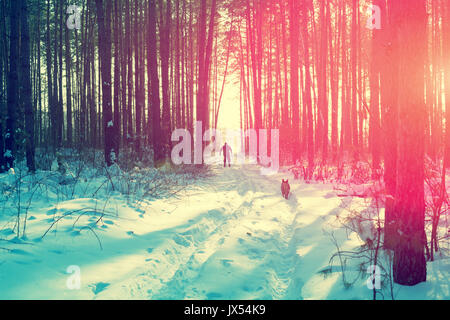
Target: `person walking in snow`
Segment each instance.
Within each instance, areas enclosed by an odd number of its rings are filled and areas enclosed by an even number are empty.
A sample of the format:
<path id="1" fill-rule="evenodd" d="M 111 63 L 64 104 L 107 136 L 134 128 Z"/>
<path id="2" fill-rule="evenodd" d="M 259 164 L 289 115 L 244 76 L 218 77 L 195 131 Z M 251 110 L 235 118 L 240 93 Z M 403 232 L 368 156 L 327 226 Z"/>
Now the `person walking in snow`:
<path id="1" fill-rule="evenodd" d="M 226 163 L 228 162 L 228 166 L 231 167 L 230 161 L 231 163 L 231 158 L 232 150 L 230 146 L 225 142 L 224 146 L 221 149 L 221 153 L 223 153 L 224 161 L 224 167 L 226 167 Z"/>

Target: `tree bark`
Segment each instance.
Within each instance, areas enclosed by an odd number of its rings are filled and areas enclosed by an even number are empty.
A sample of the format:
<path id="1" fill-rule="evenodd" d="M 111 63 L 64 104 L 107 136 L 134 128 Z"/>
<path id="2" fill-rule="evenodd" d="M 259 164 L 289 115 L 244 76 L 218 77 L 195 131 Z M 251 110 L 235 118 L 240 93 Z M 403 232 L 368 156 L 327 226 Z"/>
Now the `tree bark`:
<path id="1" fill-rule="evenodd" d="M 299 139 L 300 131 L 300 124 L 299 111 L 300 107 L 299 102 L 299 58 L 298 54 L 299 32 L 299 9 L 297 0 L 290 0 L 289 3 L 290 31 L 290 57 L 291 55 L 290 64 L 290 90 L 291 96 L 292 120 L 292 131 L 293 135 L 292 140 L 292 155 L 294 163 L 300 159 L 300 137 Z"/>
<path id="2" fill-rule="evenodd" d="M 398 31 L 399 64 L 398 99 L 399 112 L 398 135 L 398 157 L 397 180 L 395 200 L 394 206 L 396 213 L 397 240 L 394 248 L 393 271 L 394 282 L 403 285 L 414 285 L 421 282 L 426 281 L 426 264 L 424 251 L 425 243 L 424 220 L 425 216 L 424 191 L 424 149 L 425 131 L 423 119 L 426 115 L 424 99 L 424 70 L 426 50 L 426 8 L 425 0 L 397 0 L 392 3 L 393 24 Z"/>
<path id="3" fill-rule="evenodd" d="M 23 105 L 23 109 L 25 113 L 25 138 L 26 160 L 27 166 L 29 171 L 34 173 L 36 171 L 35 158 L 34 113 L 34 106 L 32 102 L 31 72 L 30 61 L 30 41 L 28 19 L 28 5 L 27 0 L 21 0 L 21 13 L 20 17 L 21 23 L 20 22 L 21 32 L 21 43 L 20 58 L 21 60 L 20 81 L 22 88 L 20 100 Z"/>
<path id="4" fill-rule="evenodd" d="M 108 166 L 110 166 L 116 161 L 115 154 L 116 150 L 114 148 L 115 131 L 112 114 L 111 87 L 111 21 L 112 1 L 107 1 L 106 6 L 106 10 L 103 9 L 103 0 L 96 0 L 98 29 L 99 52 L 101 65 L 102 93 L 103 128 L 104 132 L 104 151 L 105 161 Z"/>
<path id="5" fill-rule="evenodd" d="M 10 54 L 9 63 L 10 63 L 8 75 L 7 88 L 7 115 L 6 122 L 5 145 L 5 158 L 6 170 L 14 167 L 15 154 L 16 150 L 15 136 L 16 122 L 16 111 L 18 108 L 18 58 L 19 26 L 19 1 L 11 1 L 10 28 Z"/>
<path id="6" fill-rule="evenodd" d="M 150 80 L 151 86 L 151 90 L 149 93 L 150 108 L 152 123 L 152 141 L 154 156 L 153 160 L 155 164 L 165 158 L 161 148 L 162 136 L 160 121 L 161 121 L 160 110 L 159 82 L 158 73 L 157 55 L 156 32 L 156 0 L 149 0 L 149 7 L 148 42 L 148 77 Z"/>

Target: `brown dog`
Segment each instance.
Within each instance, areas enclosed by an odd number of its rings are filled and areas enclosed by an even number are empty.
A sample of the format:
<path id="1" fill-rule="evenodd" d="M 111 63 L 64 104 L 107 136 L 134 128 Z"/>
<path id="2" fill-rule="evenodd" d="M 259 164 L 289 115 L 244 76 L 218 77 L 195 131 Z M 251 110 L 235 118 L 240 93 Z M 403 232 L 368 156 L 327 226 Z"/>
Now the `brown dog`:
<path id="1" fill-rule="evenodd" d="M 288 198 L 290 191 L 290 186 L 288 182 L 288 178 L 287 180 L 283 180 L 282 178 L 281 190 L 282 194 L 285 199 L 289 199 Z"/>

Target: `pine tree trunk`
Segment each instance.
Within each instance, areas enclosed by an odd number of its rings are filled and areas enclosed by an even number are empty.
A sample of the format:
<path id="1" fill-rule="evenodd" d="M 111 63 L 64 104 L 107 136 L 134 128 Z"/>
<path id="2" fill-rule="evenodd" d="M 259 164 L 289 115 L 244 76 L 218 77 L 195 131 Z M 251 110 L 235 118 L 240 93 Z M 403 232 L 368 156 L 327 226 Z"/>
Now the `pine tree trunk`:
<path id="1" fill-rule="evenodd" d="M 397 181 L 394 208 L 396 212 L 397 241 L 394 248 L 393 271 L 394 282 L 403 285 L 414 285 L 421 282 L 426 281 L 426 272 L 424 228 L 425 209 L 424 200 L 424 151 L 425 131 L 423 119 L 426 115 L 424 99 L 424 70 L 426 51 L 426 21 L 426 9 L 425 0 L 393 0 L 392 9 L 394 27 L 398 30 L 399 48 L 399 54 L 398 58 L 399 72 L 398 102 L 399 110 L 398 137 L 398 163 L 403 164 L 397 167 Z"/>
<path id="2" fill-rule="evenodd" d="M 132 52 L 132 46 L 131 37 L 132 39 L 131 31 L 130 4 L 130 0 L 126 0 L 125 11 L 125 33 L 127 53 L 127 63 L 128 73 L 127 77 L 128 93 L 128 98 L 127 109 L 125 115 L 127 119 L 127 126 L 126 124 L 127 131 L 123 133 L 126 135 L 126 141 L 128 145 L 131 141 L 133 136 L 133 119 L 132 115 L 133 97 L 133 75 Z"/>
<path id="3" fill-rule="evenodd" d="M 134 143 L 135 151 L 139 159 L 141 155 L 140 151 L 141 133 L 141 121 L 142 105 L 140 75 L 140 60 L 139 35 L 140 31 L 139 26 L 139 16 L 138 3 L 140 2 L 135 2 L 134 15 L 134 29 L 133 34 L 134 56 L 134 68 L 135 72 L 134 76 L 135 96 L 135 134 L 133 142 Z"/>
<path id="4" fill-rule="evenodd" d="M 290 28 L 289 32 L 290 36 L 291 49 L 290 56 L 291 56 L 290 63 L 290 82 L 291 102 L 291 106 L 293 115 L 292 119 L 293 123 L 292 128 L 293 135 L 292 140 L 292 155 L 294 164 L 300 159 L 300 154 L 299 150 L 300 146 L 300 141 L 299 137 L 300 133 L 299 104 L 299 59 L 298 55 L 299 31 L 299 23 L 300 18 L 299 15 L 298 0 L 289 0 L 290 9 L 289 7 Z"/>
<path id="5" fill-rule="evenodd" d="M 160 0 L 161 19 L 160 38 L 161 47 L 160 51 L 161 67 L 162 95 L 162 119 L 161 123 L 163 143 L 163 152 L 166 157 L 169 153 L 170 139 L 171 130 L 170 119 L 170 104 L 169 71 L 169 59 L 170 47 L 171 13 L 171 0 L 166 1 L 164 0 Z M 164 18 L 164 3 L 166 3 L 166 15 Z"/>
<path id="6" fill-rule="evenodd" d="M 394 20 L 391 14 L 387 15 L 387 11 L 392 12 L 392 2 L 388 1 L 389 9 L 385 6 L 381 6 L 381 15 L 382 21 L 386 21 L 385 26 L 381 28 L 382 33 L 383 49 L 380 63 L 381 67 L 380 74 L 381 85 L 380 87 L 382 111 L 382 117 L 384 160 L 384 177 L 386 192 L 385 218 L 384 241 L 384 247 L 390 249 L 394 249 L 396 233 L 395 223 L 396 215 L 394 208 L 394 199 L 396 187 L 397 163 L 397 134 L 398 112 L 397 90 L 398 82 L 398 38 L 397 31 L 393 25 Z"/>
<path id="7" fill-rule="evenodd" d="M 327 25 L 329 18 L 329 1 L 321 1 L 320 6 L 320 46 L 319 59 L 318 82 L 318 100 L 319 134 L 320 140 L 317 145 L 322 146 L 322 163 L 326 161 L 328 154 L 328 112 L 327 89 Z"/>
<path id="8" fill-rule="evenodd" d="M 380 65 L 380 51 L 382 50 L 381 41 L 381 35 L 382 31 L 378 29 L 372 29 L 372 52 L 370 68 L 370 112 L 369 135 L 372 158 L 372 174 L 375 178 L 376 171 L 380 168 L 380 118 L 379 114 L 380 106 Z M 384 8 L 383 3 L 382 5 L 383 0 L 378 0 L 373 3 L 380 8 Z"/>
<path id="9" fill-rule="evenodd" d="M 28 7 L 27 0 L 21 0 L 21 43 L 20 57 L 21 61 L 20 79 L 20 83 L 22 87 L 22 95 L 20 99 L 25 113 L 25 132 L 26 136 L 25 140 L 26 158 L 27 167 L 29 171 L 34 173 L 36 170 L 35 160 L 34 125 L 34 106 L 32 102 L 31 72 L 30 63 L 30 41 L 28 21 Z"/>
<path id="10" fill-rule="evenodd" d="M 302 12 L 302 29 L 301 27 L 302 34 L 304 53 L 305 74 L 305 78 L 304 103 L 306 104 L 307 122 L 307 138 L 308 160 L 308 169 L 309 167 L 308 178 L 312 177 L 311 176 L 314 165 L 314 157 L 315 153 L 314 142 L 314 126 L 313 113 L 311 93 L 311 87 L 312 85 L 310 69 L 309 40 L 308 24 L 309 16 L 309 10 L 310 10 L 305 1 L 301 4 Z"/>
<path id="11" fill-rule="evenodd" d="M 3 55 L 0 55 L 0 173 L 5 172 L 6 168 L 5 158 L 4 156 L 5 152 L 4 145 L 4 137 L 3 127 L 4 115 L 3 111 L 5 106 L 4 101 L 5 92 L 4 91 L 4 75 L 6 72 L 6 66 L 4 66 L 4 59 Z M 6 27 L 5 28 L 6 21 L 5 14 L 4 9 L 5 11 L 5 3 L 3 0 L 0 4 L 3 14 L 1 17 L 3 20 L 0 25 L 0 34 L 4 34 Z M 0 48 L 3 49 L 7 47 L 3 42 L 7 40 L 3 38 L 0 41 Z M 6 56 L 7 54 L 6 49 L 2 52 Z"/>
<path id="12" fill-rule="evenodd" d="M 358 49 L 357 38 L 357 12 L 359 9 L 359 0 L 352 0 L 352 17 L 351 40 L 351 87 L 351 122 L 353 149 L 353 154 L 356 159 L 359 153 L 358 138 L 358 116 L 357 93 L 358 86 L 357 79 L 357 53 Z"/>
<path id="13" fill-rule="evenodd" d="M 72 147 L 73 139 L 72 135 L 73 131 L 72 124 L 72 64 L 71 53 L 70 38 L 70 34 L 71 30 L 69 28 L 65 28 L 65 52 L 66 74 L 66 94 L 67 116 L 67 142 L 69 147 Z"/>
<path id="14" fill-rule="evenodd" d="M 5 145 L 5 156 L 6 168 L 7 170 L 14 167 L 15 154 L 16 150 L 15 140 L 16 118 L 16 111 L 18 108 L 18 58 L 19 26 L 19 1 L 11 1 L 10 28 L 10 52 L 9 63 L 10 63 L 8 75 L 7 88 L 7 117 L 6 122 Z"/>
<path id="15" fill-rule="evenodd" d="M 118 1 L 120 0 L 114 0 L 114 32 L 114 80 L 114 107 L 113 122 L 115 130 L 113 145 L 117 160 L 119 156 L 120 140 L 120 133 L 121 127 L 120 114 L 120 92 L 121 82 L 121 67 L 120 58 L 121 52 L 119 42 L 119 35 L 121 31 L 121 27 L 119 23 L 120 7 Z"/>
<path id="16" fill-rule="evenodd" d="M 336 163 L 338 154 L 338 113 L 339 105 L 338 101 L 339 97 L 339 41 L 339 29 L 338 30 L 334 39 L 334 45 L 333 42 L 332 31 L 332 27 L 331 23 L 328 23 L 329 37 L 330 66 L 330 79 L 331 101 L 331 141 L 332 159 L 333 163 Z M 335 17 L 338 28 L 339 28 L 339 24 L 338 17 L 338 13 L 336 13 Z M 339 10 L 336 8 L 336 12 Z"/>
<path id="17" fill-rule="evenodd" d="M 107 1 L 106 6 L 106 10 L 103 9 L 103 0 L 96 0 L 98 27 L 99 51 L 101 65 L 102 93 L 103 128 L 104 132 L 104 151 L 105 161 L 108 166 L 111 166 L 115 161 L 114 139 L 115 131 L 112 114 L 111 87 L 111 21 L 112 1 Z"/>
<path id="18" fill-rule="evenodd" d="M 156 32 L 156 0 L 149 0 L 149 8 L 148 43 L 148 75 L 151 85 L 151 91 L 149 91 L 150 110 L 152 122 L 152 142 L 154 154 L 154 163 L 156 164 L 164 158 L 161 146 L 162 140 L 162 136 L 160 121 L 161 121 L 160 110 L 159 82 L 158 73 L 157 55 Z"/>
<path id="19" fill-rule="evenodd" d="M 444 176 L 445 174 L 445 169 L 450 166 L 450 66 L 448 64 L 444 64 L 445 68 L 444 72 L 445 90 L 445 114 L 446 124 L 445 128 L 444 169 Z M 447 1 L 443 3 L 443 47 L 444 61 L 450 61 L 450 3 Z"/>

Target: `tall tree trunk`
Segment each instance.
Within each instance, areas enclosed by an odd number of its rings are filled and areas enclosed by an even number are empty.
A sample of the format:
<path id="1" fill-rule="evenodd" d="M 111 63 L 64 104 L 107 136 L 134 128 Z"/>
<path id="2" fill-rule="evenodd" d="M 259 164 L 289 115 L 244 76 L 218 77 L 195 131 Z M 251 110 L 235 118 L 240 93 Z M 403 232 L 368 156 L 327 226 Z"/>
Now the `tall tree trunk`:
<path id="1" fill-rule="evenodd" d="M 106 10 L 103 9 L 103 0 L 96 0 L 98 28 L 99 49 L 100 61 L 101 65 L 102 93 L 103 128 L 104 132 L 104 151 L 105 161 L 108 166 L 110 166 L 115 162 L 114 137 L 116 132 L 114 126 L 112 114 L 111 87 L 111 21 L 112 1 L 107 1 L 106 6 Z"/>
<path id="2" fill-rule="evenodd" d="M 140 11 L 138 7 L 139 1 L 135 2 L 135 10 L 133 40 L 134 45 L 135 77 L 134 81 L 135 89 L 135 132 L 134 143 L 135 151 L 139 159 L 141 158 L 141 132 L 142 110 L 142 92 L 143 86 L 141 83 L 140 75 L 141 71 L 140 60 L 140 45 L 139 41 L 140 37 L 140 26 L 139 28 L 140 21 L 140 17 L 139 13 Z"/>
<path id="3" fill-rule="evenodd" d="M 357 12 L 359 9 L 359 0 L 352 0 L 352 17 L 351 40 L 351 85 L 352 83 L 351 91 L 351 119 L 353 148 L 353 154 L 355 158 L 358 158 L 360 148 L 358 144 L 358 115 L 357 92 L 358 87 L 357 78 L 357 63 L 358 65 L 357 56 L 358 49 L 357 36 Z"/>
<path id="4" fill-rule="evenodd" d="M 52 61 L 51 39 L 50 34 L 50 0 L 47 0 L 46 21 L 47 22 L 46 29 L 47 27 L 46 34 L 46 59 L 47 81 L 47 86 L 48 108 L 49 116 L 50 118 L 48 131 L 49 131 L 48 137 L 49 137 L 52 145 L 54 146 L 56 139 L 54 132 L 54 101 L 53 94 Z"/>
<path id="5" fill-rule="evenodd" d="M 444 64 L 445 68 L 444 72 L 445 90 L 445 117 L 446 121 L 445 130 L 444 159 L 444 170 L 443 174 L 445 177 L 445 169 L 450 166 L 450 66 L 448 64 Z M 450 61 L 450 4 L 447 0 L 441 4 L 443 4 L 443 47 L 444 61 Z"/>
<path id="6" fill-rule="evenodd" d="M 120 131 L 121 127 L 120 114 L 120 87 L 124 85 L 121 84 L 121 58 L 120 60 L 121 53 L 119 41 L 119 36 L 121 32 L 121 27 L 119 23 L 120 7 L 119 0 L 114 0 L 114 61 L 114 102 L 113 100 L 114 106 L 113 122 L 115 131 L 113 144 L 114 144 L 115 155 L 118 160 L 119 155 L 120 141 Z"/>
<path id="7" fill-rule="evenodd" d="M 127 63 L 128 73 L 127 77 L 128 93 L 128 101 L 126 113 L 124 116 L 127 118 L 127 132 L 123 132 L 126 136 L 126 141 L 128 145 L 132 139 L 133 135 L 132 107 L 133 105 L 133 74 L 132 51 L 132 43 L 131 41 L 132 35 L 131 35 L 130 0 L 126 0 L 125 11 L 125 33 L 127 53 Z"/>
<path id="8" fill-rule="evenodd" d="M 30 63 L 30 41 L 28 21 L 28 7 L 27 0 L 21 0 L 21 43 L 20 58 L 21 62 L 20 75 L 20 81 L 22 88 L 22 95 L 20 98 L 25 114 L 25 132 L 26 136 L 25 140 L 26 156 L 26 162 L 29 171 L 34 173 L 36 170 L 35 159 L 34 112 L 34 106 L 32 102 L 31 72 Z"/>
<path id="9" fill-rule="evenodd" d="M 58 12 L 59 10 L 59 19 L 58 21 L 59 29 L 58 59 L 59 67 L 58 65 L 59 72 L 58 76 L 59 90 L 58 117 L 58 135 L 59 133 L 58 139 L 59 147 L 63 147 L 64 133 L 64 122 L 63 99 L 63 46 L 64 48 L 63 41 L 63 29 L 67 27 L 65 25 L 63 22 L 63 1 L 58 1 L 59 5 Z"/>
<path id="10" fill-rule="evenodd" d="M 370 112 L 369 135 L 372 158 L 372 174 L 375 178 L 375 175 L 380 166 L 380 157 L 381 149 L 380 132 L 381 134 L 380 125 L 380 85 L 380 52 L 382 49 L 381 36 L 382 30 L 377 29 L 373 29 L 372 34 L 372 53 L 370 67 Z M 385 10 L 383 3 L 386 0 L 377 0 L 373 3 L 381 9 Z"/>
<path id="11" fill-rule="evenodd" d="M 161 68 L 162 94 L 162 119 L 161 123 L 162 133 L 162 148 L 165 158 L 168 154 L 170 144 L 170 133 L 171 129 L 170 120 L 170 108 L 169 73 L 169 59 L 170 47 L 171 13 L 171 0 L 166 1 L 164 0 L 160 0 L 161 21 L 160 34 L 160 42 L 161 46 L 160 50 Z M 166 3 L 166 14 L 164 18 L 164 3 Z"/>
<path id="12" fill-rule="evenodd" d="M 175 104 L 176 128 L 181 128 L 181 96 L 180 61 L 180 40 L 181 36 L 180 31 L 181 33 L 180 26 L 180 0 L 176 0 L 175 10 L 176 14 L 176 24 L 175 33 L 176 33 L 174 41 L 175 43 L 175 53 L 174 51 L 175 59 L 175 74 L 174 78 L 175 100 Z"/>
<path id="13" fill-rule="evenodd" d="M 210 79 L 211 58 L 213 50 L 213 42 L 215 31 L 215 21 L 217 2 L 216 0 L 212 0 L 209 25 L 207 43 L 206 42 L 205 62 L 205 66 L 204 73 L 205 71 L 204 84 L 204 88 L 205 88 L 203 101 L 205 102 L 204 109 L 203 108 L 205 123 L 205 129 L 209 129 L 210 125 L 210 109 L 209 105 Z"/>
<path id="14" fill-rule="evenodd" d="M 210 18 L 208 38 L 206 38 L 206 19 L 207 5 L 206 0 L 201 0 L 200 17 L 198 37 L 198 61 L 199 65 L 198 78 L 197 105 L 197 110 L 196 119 L 202 123 L 202 132 L 201 136 L 203 137 L 204 132 L 209 128 L 209 81 L 210 59 L 212 52 L 212 46 L 214 30 L 214 25 L 216 10 L 216 0 L 213 0 L 211 9 Z M 204 143 L 202 141 L 202 151 L 204 147 Z M 201 156 L 203 164 L 203 151 Z"/>
<path id="15" fill-rule="evenodd" d="M 308 175 L 310 179 L 314 165 L 314 157 L 315 153 L 314 142 L 314 125 L 311 92 L 312 83 L 310 69 L 310 52 L 308 24 L 310 8 L 307 1 L 303 0 L 303 2 L 301 6 L 302 10 L 302 29 L 301 27 L 302 34 L 304 53 L 305 74 L 305 78 L 304 103 L 306 104 L 307 114 L 307 130 L 308 162 Z"/>
<path id="16" fill-rule="evenodd" d="M 351 113 L 349 100 L 351 92 L 349 89 L 350 78 L 348 72 L 348 63 L 347 52 L 348 48 L 347 43 L 347 34 L 346 30 L 347 26 L 346 17 L 347 10 L 345 2 L 341 2 L 342 8 L 341 7 L 342 12 L 341 15 L 342 19 L 341 24 L 341 38 L 342 54 L 341 58 L 342 78 L 341 107 L 342 105 L 341 126 L 341 152 L 349 150 L 352 144 L 351 119 Z"/>
<path id="17" fill-rule="evenodd" d="M 299 111 L 300 107 L 299 102 L 299 58 L 298 54 L 299 32 L 299 9 L 297 0 L 290 0 L 289 4 L 290 6 L 289 10 L 290 24 L 290 47 L 291 51 L 290 53 L 291 57 L 290 64 L 290 81 L 291 103 L 293 118 L 292 133 L 293 131 L 292 144 L 292 154 L 294 163 L 300 159 L 300 141 L 299 137 L 300 133 L 300 126 Z"/>
<path id="18" fill-rule="evenodd" d="M 156 0 L 149 0 L 149 7 L 148 42 L 148 75 L 151 85 L 151 91 L 149 91 L 149 96 L 150 108 L 152 123 L 152 141 L 154 156 L 154 163 L 156 164 L 164 158 L 164 154 L 161 147 L 162 140 L 160 108 L 159 83 L 158 72 L 157 55 L 156 32 Z"/>
<path id="19" fill-rule="evenodd" d="M 327 25 L 329 18 L 329 1 L 325 0 L 320 2 L 320 46 L 319 59 L 318 82 L 318 112 L 319 134 L 320 140 L 317 144 L 322 146 L 322 162 L 326 161 L 328 154 L 328 112 L 327 89 Z"/>
<path id="20" fill-rule="evenodd" d="M 335 18 L 338 30 L 335 35 L 334 42 L 333 45 L 332 28 L 332 24 L 328 22 L 329 40 L 330 64 L 330 79 L 331 101 L 332 110 L 331 111 L 331 136 L 332 158 L 333 163 L 336 163 L 338 152 L 338 113 L 339 105 L 338 101 L 339 97 L 339 34 L 341 30 L 340 28 L 338 16 L 338 7 L 335 10 Z"/>
<path id="21" fill-rule="evenodd" d="M 403 285 L 414 285 L 421 282 L 426 281 L 426 264 L 424 251 L 425 243 L 424 220 L 425 216 L 424 193 L 424 149 L 425 131 L 423 119 L 426 115 L 424 99 L 424 70 L 426 51 L 426 9 L 425 0 L 398 0 L 392 2 L 392 10 L 394 27 L 398 30 L 399 48 L 399 54 L 398 58 L 399 72 L 398 102 L 399 110 L 398 141 L 398 163 L 403 164 L 397 167 L 397 181 L 394 205 L 397 217 L 397 242 L 394 248 L 393 271 L 394 282 Z"/>
<path id="22" fill-rule="evenodd" d="M 128 68 L 127 52 L 128 52 L 126 33 L 125 35 L 126 28 L 122 31 L 122 16 L 123 15 L 119 14 L 119 22 L 121 34 L 119 40 L 121 51 L 121 59 L 120 57 L 121 65 L 121 109 L 122 131 L 118 129 L 119 135 L 118 139 L 122 142 L 122 146 L 126 145 L 127 140 L 126 137 L 128 130 L 127 123 L 128 125 L 127 106 L 128 82 L 127 76 Z M 121 0 L 120 4 L 120 8 L 124 8 L 123 2 Z"/>
<path id="23" fill-rule="evenodd" d="M 69 28 L 65 28 L 65 53 L 66 75 L 66 96 L 67 116 L 66 114 L 67 120 L 67 142 L 69 147 L 72 147 L 73 139 L 72 135 L 73 131 L 72 124 L 72 75 L 71 77 L 72 67 L 71 49 L 70 42 L 70 34 L 71 30 Z"/>
<path id="24" fill-rule="evenodd" d="M 6 66 L 4 66 L 4 55 L 8 55 L 5 49 L 6 47 L 4 44 L 5 38 L 0 38 L 0 49 L 2 53 L 0 56 L 0 173 L 5 172 L 6 166 L 4 154 L 5 153 L 4 146 L 4 134 L 3 130 L 4 112 L 4 106 L 5 108 L 4 99 L 5 94 L 4 91 L 4 75 L 6 72 Z M 0 24 L 0 34 L 4 34 L 6 28 L 4 28 L 5 21 L 3 20 Z M 5 17 L 5 1 L 0 2 L 0 6 L 3 12 L 2 19 Z"/>
<path id="25" fill-rule="evenodd" d="M 380 87 L 382 111 L 382 117 L 384 160 L 384 178 L 387 197 L 386 198 L 385 213 L 384 246 L 389 249 L 394 249 L 396 233 L 397 232 L 395 227 L 396 213 L 394 209 L 394 199 L 396 187 L 397 161 L 397 135 L 398 113 L 398 88 L 398 75 L 399 71 L 397 62 L 398 60 L 398 32 L 393 24 L 394 22 L 392 14 L 392 1 L 388 1 L 389 7 L 383 2 L 380 7 L 382 21 L 385 21 L 385 25 L 381 28 L 383 45 L 382 56 L 380 75 L 381 84 Z"/>
<path id="26" fill-rule="evenodd" d="M 16 111 L 18 108 L 18 54 L 19 32 L 19 1 L 12 1 L 10 9 L 11 10 L 10 17 L 10 55 L 9 60 L 10 64 L 9 68 L 7 86 L 7 115 L 6 122 L 5 145 L 5 155 L 6 169 L 13 168 L 14 164 L 16 148 L 15 141 L 16 117 Z"/>

